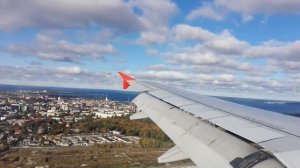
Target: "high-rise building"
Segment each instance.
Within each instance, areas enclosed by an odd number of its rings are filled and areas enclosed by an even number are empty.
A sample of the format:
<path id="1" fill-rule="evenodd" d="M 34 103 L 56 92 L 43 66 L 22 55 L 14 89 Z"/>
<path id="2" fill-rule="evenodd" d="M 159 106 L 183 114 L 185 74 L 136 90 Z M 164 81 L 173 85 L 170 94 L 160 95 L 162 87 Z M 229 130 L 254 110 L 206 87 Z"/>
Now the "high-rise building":
<path id="1" fill-rule="evenodd" d="M 20 104 L 11 104 L 11 111 L 16 112 L 20 112 L 21 111 L 21 107 Z"/>

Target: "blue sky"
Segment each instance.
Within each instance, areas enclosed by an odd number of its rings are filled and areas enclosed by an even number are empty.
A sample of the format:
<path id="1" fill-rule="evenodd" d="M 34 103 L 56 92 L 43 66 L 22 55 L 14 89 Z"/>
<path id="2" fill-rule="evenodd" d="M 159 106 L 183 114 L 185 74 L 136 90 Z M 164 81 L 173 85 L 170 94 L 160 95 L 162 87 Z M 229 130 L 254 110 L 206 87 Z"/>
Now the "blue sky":
<path id="1" fill-rule="evenodd" d="M 30 0 L 26 1 L 12 0 L 2 0 L 0 7 L 0 83 L 7 84 L 36 85 L 91 88 L 99 88 L 120 89 L 120 81 L 117 76 L 117 71 L 124 71 L 140 79 L 156 81 L 199 92 L 203 94 L 214 95 L 295 100 L 300 100 L 300 12 L 300 2 L 296 0 L 280 0 L 276 1 L 266 0 L 237 1 L 233 0 L 191 0 L 187 1 L 155 0 L 109 0 L 87 0 L 83 1 L 69 0 Z"/>

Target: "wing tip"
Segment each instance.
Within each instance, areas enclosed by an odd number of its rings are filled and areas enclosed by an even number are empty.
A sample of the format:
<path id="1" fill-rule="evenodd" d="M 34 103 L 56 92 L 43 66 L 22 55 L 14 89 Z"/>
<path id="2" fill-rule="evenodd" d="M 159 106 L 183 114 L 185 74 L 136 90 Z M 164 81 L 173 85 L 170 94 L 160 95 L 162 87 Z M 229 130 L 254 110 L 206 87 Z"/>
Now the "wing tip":
<path id="1" fill-rule="evenodd" d="M 122 79 L 123 81 L 123 89 L 127 89 L 130 85 L 128 81 L 135 80 L 135 79 L 124 73 L 120 71 L 118 73 Z"/>
<path id="2" fill-rule="evenodd" d="M 120 71 L 118 73 L 121 77 L 122 79 L 127 81 L 132 80 L 133 80 L 135 79 L 126 74 Z"/>

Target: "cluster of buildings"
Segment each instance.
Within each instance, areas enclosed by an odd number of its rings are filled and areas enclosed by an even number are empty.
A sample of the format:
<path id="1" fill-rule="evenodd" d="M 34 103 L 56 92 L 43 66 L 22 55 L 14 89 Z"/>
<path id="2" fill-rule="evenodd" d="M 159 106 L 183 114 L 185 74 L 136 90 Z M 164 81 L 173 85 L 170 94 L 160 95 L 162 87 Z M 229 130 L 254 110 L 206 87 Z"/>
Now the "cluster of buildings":
<path id="1" fill-rule="evenodd" d="M 22 140 L 18 142 L 15 146 L 18 147 L 45 147 L 62 146 L 66 147 L 71 146 L 91 146 L 97 144 L 105 144 L 122 143 L 126 144 L 139 143 L 140 138 L 139 137 L 131 136 L 127 136 L 121 135 L 117 132 L 110 132 L 112 133 L 98 134 L 87 134 L 79 135 L 81 134 L 75 135 L 63 135 L 49 136 L 45 135 L 41 137 L 37 138 L 32 136 L 29 136 Z"/>
<path id="2" fill-rule="evenodd" d="M 108 134 L 94 135 L 83 135 L 67 136 L 63 136 L 58 140 L 52 141 L 58 146 L 90 146 L 96 144 L 102 144 L 121 143 L 129 144 L 134 143 L 138 143 L 140 139 L 140 138 L 137 137 L 120 135 L 121 134 L 106 133 Z"/>
<path id="3" fill-rule="evenodd" d="M 7 120 L 5 119 L 11 118 L 15 115 L 20 115 L 25 114 L 29 117 L 33 117 L 37 113 L 41 115 L 41 116 L 52 117 L 56 119 L 60 116 L 81 116 L 81 118 L 92 115 L 95 118 L 99 117 L 103 118 L 127 115 L 135 110 L 133 105 L 131 103 L 127 103 L 115 101 L 110 101 L 106 96 L 106 100 L 89 99 L 79 98 L 63 99 L 60 97 L 50 97 L 46 95 L 41 93 L 37 94 L 30 93 L 30 92 L 25 95 L 22 91 L 18 94 L 6 93 L 0 93 L 0 121 Z M 80 118 L 75 119 L 80 121 Z"/>
<path id="4" fill-rule="evenodd" d="M 135 111 L 135 106 L 129 102 L 121 102 L 109 100 L 108 98 L 99 100 L 100 99 L 70 98 L 65 98 L 47 95 L 47 91 L 36 92 L 26 91 L 18 91 L 12 92 L 0 92 L 0 144 L 4 142 L 4 141 L 12 146 L 42 146 L 46 145 L 69 146 L 76 145 L 74 146 L 90 145 L 96 143 L 111 143 L 118 142 L 131 143 L 135 140 L 118 134 L 111 133 L 100 135 L 83 135 L 69 136 L 53 139 L 45 136 L 45 128 L 49 130 L 51 126 L 49 123 L 44 123 L 44 127 L 40 126 L 36 132 L 30 128 L 23 129 L 24 124 L 31 121 L 46 120 L 50 119 L 56 121 L 61 124 L 63 124 L 67 127 L 72 124 L 88 118 L 108 118 L 125 116 Z M 22 137 L 25 129 L 27 137 Z M 74 130 L 73 133 L 78 133 L 80 130 Z M 18 140 L 20 136 L 22 139 Z M 35 136 L 36 134 L 40 136 Z"/>

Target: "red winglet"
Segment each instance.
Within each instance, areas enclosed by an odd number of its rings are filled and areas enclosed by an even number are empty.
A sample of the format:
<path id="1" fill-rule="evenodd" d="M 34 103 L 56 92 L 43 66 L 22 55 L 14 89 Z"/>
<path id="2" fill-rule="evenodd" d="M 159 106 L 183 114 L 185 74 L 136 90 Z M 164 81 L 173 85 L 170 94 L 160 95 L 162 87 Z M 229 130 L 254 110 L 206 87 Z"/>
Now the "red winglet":
<path id="1" fill-rule="evenodd" d="M 127 89 L 130 85 L 128 81 L 133 80 L 135 79 L 122 72 L 118 72 L 118 73 L 121 77 L 123 81 L 123 89 Z"/>

